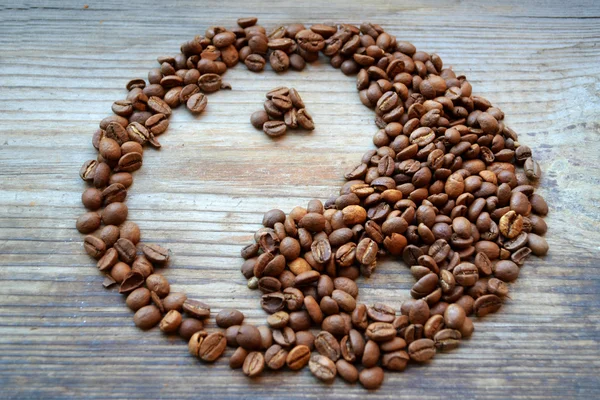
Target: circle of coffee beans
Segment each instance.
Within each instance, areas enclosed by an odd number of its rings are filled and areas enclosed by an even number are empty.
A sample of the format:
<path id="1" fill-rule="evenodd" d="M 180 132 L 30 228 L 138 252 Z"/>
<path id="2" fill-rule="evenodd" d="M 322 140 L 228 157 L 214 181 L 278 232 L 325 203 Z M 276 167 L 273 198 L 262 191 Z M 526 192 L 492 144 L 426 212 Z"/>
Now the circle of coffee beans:
<path id="1" fill-rule="evenodd" d="M 517 134 L 504 123 L 504 113 L 481 96 L 473 95 L 470 81 L 443 65 L 442 59 L 397 39 L 375 24 L 347 25 L 280 26 L 269 33 L 252 18 L 242 18 L 232 30 L 217 25 L 182 45 L 179 55 L 158 57 L 159 66 L 149 71 L 147 81 L 135 78 L 126 84 L 127 97 L 112 104 L 113 115 L 102 120 L 92 139 L 99 158 L 84 162 L 79 176 L 90 185 L 81 196 L 87 211 L 77 219 L 76 228 L 85 235 L 83 247 L 106 276 L 104 286 L 118 285 L 138 327 L 146 330 L 158 325 L 164 333 L 179 333 L 188 343 L 190 353 L 207 363 L 217 360 L 228 346 L 236 348 L 229 365 L 250 377 L 281 368 L 297 370 L 307 367 L 318 380 L 331 381 L 338 375 L 349 383 L 358 381 L 369 390 L 381 386 L 385 371 L 403 371 L 409 363 L 426 363 L 438 353 L 454 349 L 474 332 L 472 316 L 481 317 L 499 310 L 528 255 L 544 256 L 549 249 L 545 239 L 547 204 L 532 186 L 542 173 L 529 148 L 518 142 Z M 240 251 L 245 260 L 241 269 L 250 289 L 259 289 L 261 306 L 268 314 L 266 326 L 244 325 L 244 315 L 236 310 L 222 310 L 215 318 L 220 331 L 205 332 L 203 321 L 210 316 L 210 305 L 170 291 L 169 281 L 157 271 L 169 263 L 170 251 L 156 244 L 141 244 L 140 227 L 127 219 L 126 194 L 133 181 L 132 173 L 143 165 L 143 146 L 161 147 L 157 138 L 167 130 L 172 109 L 184 104 L 192 113 L 203 113 L 209 100 L 205 94 L 232 87 L 222 81 L 222 74 L 241 61 L 252 72 L 262 71 L 268 61 L 276 72 L 299 70 L 318 59 L 320 52 L 329 57 L 331 65 L 348 75 L 357 75 L 357 88 L 362 104 L 375 110 L 374 146 L 346 174 L 340 193 L 323 203 L 317 199 L 286 214 L 277 208 L 266 213 L 252 243 Z M 402 257 L 416 281 L 409 293 L 413 297 L 398 310 L 381 303 L 366 305 L 358 302 L 357 278 L 375 273 L 380 256 Z M 274 95 L 281 111 L 295 102 L 296 91 L 278 89 Z M 285 116 L 264 132 L 277 136 L 294 120 Z M 270 116 L 260 115 L 252 123 L 263 128 Z"/>

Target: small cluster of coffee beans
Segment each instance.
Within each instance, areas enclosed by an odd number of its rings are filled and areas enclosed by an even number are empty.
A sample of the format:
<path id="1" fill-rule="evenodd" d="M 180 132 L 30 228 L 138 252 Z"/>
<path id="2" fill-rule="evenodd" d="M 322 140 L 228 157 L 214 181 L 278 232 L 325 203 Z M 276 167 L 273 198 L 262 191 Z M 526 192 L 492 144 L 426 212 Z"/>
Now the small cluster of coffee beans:
<path id="1" fill-rule="evenodd" d="M 221 357 L 227 345 L 238 347 L 229 363 L 251 377 L 259 375 L 265 367 L 297 370 L 307 365 L 316 378 L 330 382 L 337 375 L 350 382 L 360 381 L 369 390 L 382 384 L 385 370 L 402 371 L 409 361 L 420 363 L 430 360 L 436 352 L 453 349 L 474 331 L 471 315 L 481 317 L 499 310 L 528 255 L 544 256 L 548 250 L 544 217 L 549 210 L 544 198 L 534 193 L 534 183 L 542 174 L 529 148 L 519 143 L 517 134 L 504 123 L 504 113 L 483 97 L 472 95 L 471 83 L 444 66 L 440 56 L 417 50 L 411 43 L 398 41 L 376 24 L 346 25 L 280 26 L 267 35 L 255 18 L 238 19 L 239 28 L 210 27 L 205 34 L 183 44 L 179 55 L 158 57 L 159 67 L 148 72 L 148 82 L 138 78 L 128 82 L 126 99 L 113 102 L 112 115 L 102 120 L 91 141 L 99 153 L 97 159 L 85 161 L 79 173 L 88 186 L 81 198 L 88 211 L 77 219 L 76 228 L 85 235 L 83 246 L 105 276 L 105 287 L 118 284 L 139 328 L 148 329 L 158 325 L 164 333 L 178 333 L 188 341 L 190 353 L 209 363 Z M 331 65 L 348 75 L 356 74 L 360 101 L 375 111 L 375 123 L 379 129 L 372 140 L 377 148 L 364 153 L 358 165 L 346 173 L 347 184 L 324 204 L 315 200 L 286 214 L 279 209 L 267 212 L 253 243 L 242 249 L 242 271 L 250 288 L 262 291 L 261 306 L 269 315 L 266 326 L 259 327 L 243 324 L 243 315 L 235 310 L 223 310 L 217 317 L 217 324 L 226 331 L 205 332 L 203 321 L 211 315 L 207 304 L 170 291 L 168 280 L 154 270 L 169 264 L 170 251 L 158 245 L 142 244 L 139 226 L 127 220 L 128 209 L 124 202 L 133 180 L 132 173 L 141 167 L 145 144 L 160 148 L 157 137 L 167 130 L 172 109 L 184 104 L 192 113 L 201 113 L 207 106 L 206 94 L 231 87 L 220 76 L 241 59 L 250 71 L 263 71 L 267 56 L 274 70 L 299 69 L 318 59 L 320 52 L 329 57 Z M 358 288 L 354 281 L 360 276 L 369 277 L 376 269 L 378 256 L 401 256 L 415 278 L 410 299 L 398 311 L 379 303 L 369 307 L 357 302 Z M 301 111 L 301 100 L 294 89 L 279 88 L 271 92 L 265 115 L 278 110 L 285 118 L 267 134 L 277 133 L 296 123 L 308 130 L 314 126 L 309 114 Z M 289 104 L 296 108 L 295 117 L 284 112 Z M 315 335 L 310 331 L 314 326 L 321 331 Z M 260 114 L 252 122 L 259 126 Z"/>
<path id="2" fill-rule="evenodd" d="M 306 109 L 303 101 L 296 89 L 284 87 L 277 87 L 266 94 L 267 99 L 264 104 L 264 110 L 260 110 L 253 113 L 250 120 L 253 126 L 257 129 L 261 129 L 268 135 L 272 137 L 276 137 L 284 135 L 288 129 L 295 129 L 299 127 L 308 130 L 313 130 L 315 126 L 311 116 Z"/>

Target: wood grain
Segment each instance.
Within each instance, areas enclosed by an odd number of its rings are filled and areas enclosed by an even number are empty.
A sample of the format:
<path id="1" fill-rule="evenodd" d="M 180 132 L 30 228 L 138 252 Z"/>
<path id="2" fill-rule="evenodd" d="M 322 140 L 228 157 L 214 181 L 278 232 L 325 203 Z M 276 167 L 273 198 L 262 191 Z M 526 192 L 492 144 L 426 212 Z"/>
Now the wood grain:
<path id="1" fill-rule="evenodd" d="M 133 77 L 143 77 L 159 55 L 176 53 L 180 43 L 216 24 L 233 26 L 238 16 L 259 15 L 261 23 L 270 28 L 290 22 L 377 22 L 400 39 L 412 41 L 419 49 L 438 53 L 456 72 L 466 74 L 477 92 L 505 110 L 507 122 L 534 151 L 545 171 L 539 191 L 550 204 L 548 241 L 552 249 L 544 259 L 531 258 L 511 288 L 512 298 L 499 313 L 476 321 L 476 334 L 456 351 L 438 356 L 429 365 L 413 367 L 400 374 L 387 374 L 383 387 L 368 396 L 419 398 L 600 398 L 600 280 L 599 276 L 600 134 L 600 4 L 596 1 L 443 2 L 439 1 L 374 2 L 366 6 L 357 1 L 299 2 L 232 1 L 228 2 L 90 1 L 86 10 L 82 1 L 5 1 L 0 4 L 0 388 L 0 398 L 305 398 L 361 398 L 368 393 L 358 385 L 318 384 L 308 371 L 269 373 L 254 381 L 228 369 L 226 357 L 207 367 L 188 356 L 184 342 L 156 331 L 138 332 L 120 294 L 102 288 L 102 278 L 84 251 L 73 221 L 81 213 L 80 194 L 84 187 L 76 172 L 83 161 L 96 156 L 89 139 L 99 120 L 109 114 L 112 101 L 125 97 L 124 84 Z M 259 226 L 262 212 L 277 207 L 286 211 L 313 198 L 325 199 L 340 189 L 344 170 L 354 164 L 371 143 L 375 130 L 372 113 L 360 104 L 352 79 L 329 67 L 324 59 L 301 72 L 251 74 L 240 66 L 224 75 L 234 90 L 211 94 L 206 112 L 198 118 L 178 109 L 158 151 L 148 150 L 127 202 L 131 219 L 141 225 L 144 241 L 161 243 L 175 251 L 172 266 L 164 271 L 174 288 L 211 302 L 214 312 L 226 307 L 240 308 L 251 323 L 265 323 L 256 293 L 248 290 L 239 271 L 239 251 Z M 250 126 L 249 115 L 260 107 L 265 92 L 278 85 L 294 86 L 301 92 L 318 128 L 312 134 L 292 133 L 274 142 Z M 361 280 L 361 302 L 383 300 L 397 306 L 406 298 L 413 279 L 404 264 L 388 259 L 370 280 Z"/>

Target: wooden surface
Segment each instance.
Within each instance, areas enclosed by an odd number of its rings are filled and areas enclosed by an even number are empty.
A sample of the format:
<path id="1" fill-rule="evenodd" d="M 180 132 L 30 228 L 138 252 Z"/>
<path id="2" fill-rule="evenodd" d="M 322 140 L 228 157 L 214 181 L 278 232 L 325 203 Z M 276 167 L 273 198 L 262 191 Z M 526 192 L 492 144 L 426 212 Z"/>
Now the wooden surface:
<path id="1" fill-rule="evenodd" d="M 533 150 L 545 171 L 539 191 L 550 204 L 548 241 L 552 249 L 545 259 L 530 258 L 512 289 L 512 298 L 498 314 L 475 321 L 476 333 L 455 352 L 438 355 L 430 364 L 387 375 L 383 387 L 369 397 L 444 398 L 600 398 L 599 234 L 600 172 L 600 2 L 505 1 L 495 4 L 478 1 L 375 2 L 367 7 L 355 1 L 301 2 L 233 1 L 227 2 L 89 1 L 49 1 L 43 2 L 4 0 L 0 6 L 0 398 L 260 398 L 325 397 L 363 398 L 367 393 L 360 385 L 347 385 L 338 378 L 332 386 L 318 383 L 308 371 L 269 373 L 254 381 L 228 368 L 226 357 L 207 367 L 188 355 L 184 341 L 153 331 L 143 333 L 135 328 L 121 294 L 102 288 L 102 278 L 84 251 L 73 221 L 84 211 L 79 198 L 85 186 L 77 174 L 82 161 L 96 156 L 89 140 L 100 119 L 109 115 L 111 102 L 125 97 L 124 85 L 130 78 L 143 77 L 159 55 L 176 54 L 180 43 L 214 24 L 233 26 L 239 16 L 257 15 L 266 27 L 293 22 L 374 22 L 422 50 L 438 53 L 458 73 L 466 73 L 476 92 L 505 110 L 507 122 Z M 372 147 L 373 115 L 358 100 L 353 78 L 346 77 L 322 61 L 301 72 L 251 74 L 240 66 L 224 75 L 234 89 L 210 95 L 207 111 L 197 119 L 178 109 L 158 151 L 148 149 L 127 201 L 131 219 L 141 226 L 144 241 L 161 243 L 174 250 L 174 262 L 165 272 L 175 289 L 208 301 L 216 312 L 225 307 L 239 307 L 252 323 L 265 323 L 256 292 L 248 290 L 240 273 L 239 251 L 259 226 L 264 211 L 277 207 L 286 211 L 315 197 L 325 199 L 340 188 L 344 169 L 356 163 L 362 153 Z M 275 142 L 250 127 L 249 114 L 260 108 L 265 91 L 278 85 L 295 86 L 303 96 L 318 128 L 312 134 L 290 133 Z M 401 262 L 384 262 L 370 280 L 361 281 L 361 302 L 380 300 L 400 306 L 414 280 Z"/>

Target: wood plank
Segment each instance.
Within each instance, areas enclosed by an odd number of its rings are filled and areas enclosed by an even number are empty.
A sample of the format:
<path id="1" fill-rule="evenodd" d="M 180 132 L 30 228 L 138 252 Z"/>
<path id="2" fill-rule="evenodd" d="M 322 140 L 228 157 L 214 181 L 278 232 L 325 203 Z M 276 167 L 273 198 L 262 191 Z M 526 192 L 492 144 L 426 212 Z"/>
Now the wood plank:
<path id="1" fill-rule="evenodd" d="M 183 0 L 171 4 L 150 0 L 88 2 L 62 1 L 6 1 L 0 4 L 0 315 L 0 385 L 3 398 L 183 398 L 194 397 L 217 398 L 362 398 L 368 393 L 359 385 L 317 383 L 309 371 L 269 373 L 253 381 L 229 369 L 226 358 L 206 366 L 191 358 L 182 339 L 137 330 L 120 294 L 102 288 L 102 278 L 84 253 L 73 221 L 81 213 L 79 165 L 96 154 L 89 140 L 99 120 L 109 114 L 112 101 L 125 97 L 124 84 L 133 77 L 143 77 L 159 55 L 176 53 L 181 43 L 215 23 L 233 27 L 238 16 L 257 15 L 267 28 L 291 22 L 376 22 L 400 39 L 412 41 L 420 50 L 438 53 L 456 72 L 467 74 L 475 90 L 503 109 L 507 122 L 534 151 L 545 172 L 538 189 L 550 205 L 548 241 L 552 249 L 546 258 L 529 260 L 511 289 L 512 298 L 499 313 L 476 321 L 476 333 L 456 351 L 439 355 L 428 365 L 411 367 L 403 373 L 387 374 L 383 387 L 369 396 L 419 398 L 600 398 L 600 280 L 598 272 L 600 228 L 600 119 L 599 81 L 600 71 L 600 5 L 597 1 L 461 2 L 422 1 L 361 3 L 357 1 L 299 2 L 231 1 L 224 5 Z M 363 152 L 372 147 L 373 115 L 359 102 L 353 79 L 331 68 L 325 58 L 301 72 L 251 74 L 240 66 L 224 75 L 234 90 L 210 94 L 208 110 L 198 118 L 180 109 L 174 115 L 160 151 L 148 150 L 127 201 L 131 219 L 141 225 L 143 240 L 164 244 L 174 251 L 173 266 L 164 270 L 174 288 L 211 302 L 214 311 L 232 307 L 240 309 L 251 323 L 264 324 L 264 314 L 239 272 L 239 251 L 260 225 L 263 211 L 277 207 L 286 211 L 313 198 L 325 199 L 339 190 L 345 170 L 355 164 Z M 249 115 L 261 107 L 264 92 L 280 84 L 299 88 L 318 128 L 311 134 L 292 133 L 275 142 L 249 126 Z M 373 278 L 361 281 L 360 302 L 384 301 L 398 307 L 407 298 L 413 279 L 403 264 L 391 259 L 382 262 Z"/>

